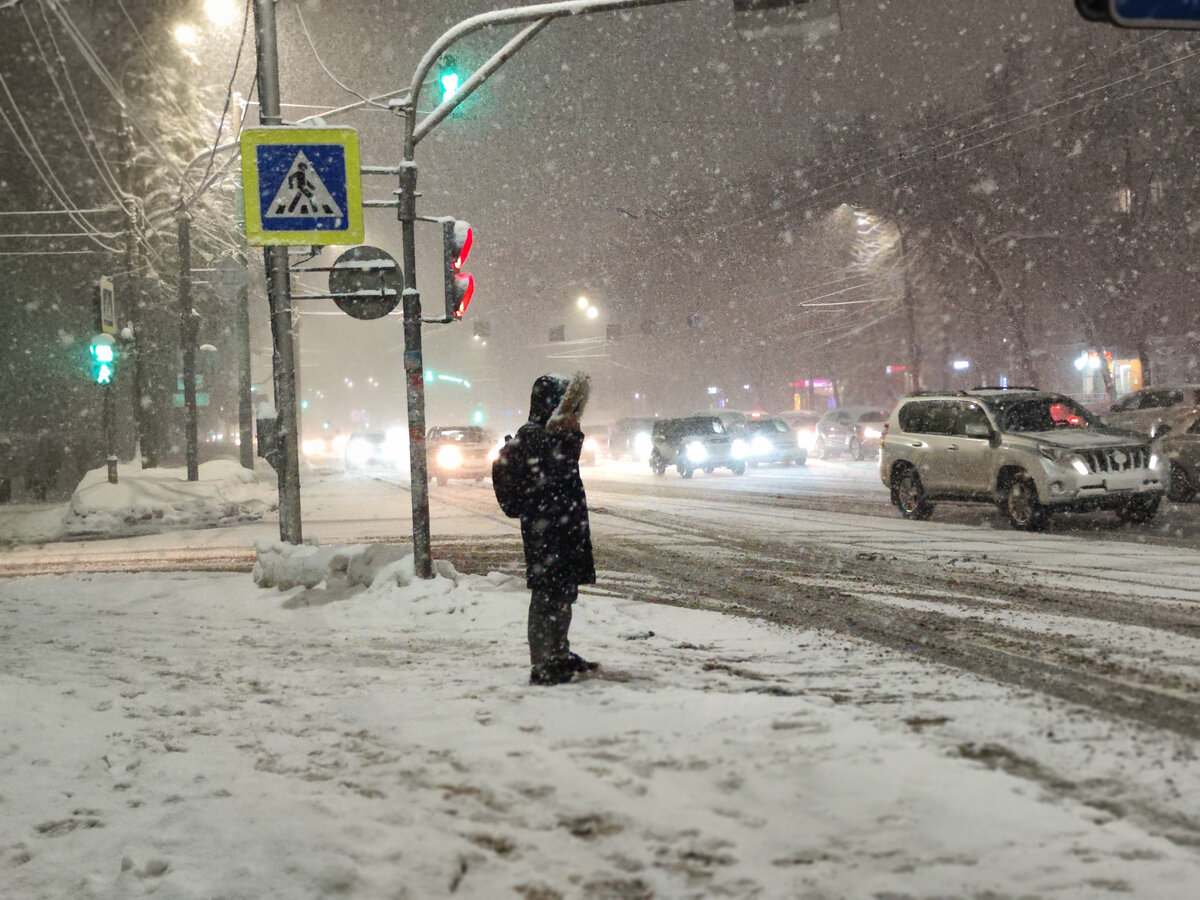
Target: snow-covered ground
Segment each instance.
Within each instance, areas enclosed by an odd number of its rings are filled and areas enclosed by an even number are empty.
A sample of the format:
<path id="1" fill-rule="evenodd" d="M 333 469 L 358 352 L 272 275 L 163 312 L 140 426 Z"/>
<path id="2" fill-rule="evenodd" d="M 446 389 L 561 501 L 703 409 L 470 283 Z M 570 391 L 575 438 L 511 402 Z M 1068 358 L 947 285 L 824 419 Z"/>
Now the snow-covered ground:
<path id="1" fill-rule="evenodd" d="M 252 472 L 232 460 L 216 460 L 199 465 L 199 481 L 189 482 L 185 468 L 142 469 L 135 460 L 121 465 L 117 484 L 109 484 L 106 467 L 87 472 L 67 504 L 0 506 L 0 545 L 54 541 L 66 538 L 115 537 L 154 533 L 167 529 L 198 528 L 256 520 L 277 507 L 277 481 L 273 470 L 262 463 Z"/>
<path id="2" fill-rule="evenodd" d="M 1037 896 L 1193 897 L 1199 878 L 1196 742 L 835 634 L 786 628 L 717 612 L 633 602 L 623 591 L 678 598 L 678 586 L 637 572 L 604 572 L 578 603 L 572 636 L 577 650 L 604 663 L 603 677 L 548 689 L 528 685 L 523 584 L 500 573 L 462 575 L 441 560 L 433 582 L 413 581 L 406 550 L 374 542 L 402 540 L 411 530 L 408 492 L 370 477 L 308 472 L 305 481 L 306 536 L 320 546 L 282 547 L 273 517 L 225 516 L 217 529 L 195 530 L 235 494 L 274 500 L 274 478 L 206 470 L 193 486 L 178 472 L 123 479 L 122 495 L 89 476 L 69 507 L 118 539 L 15 547 L 2 556 L 31 572 L 125 557 L 133 570 L 154 556 L 259 552 L 255 574 L 48 575 L 0 581 L 0 898 L 418 898 L 443 896 L 553 898 Z M 1140 593 L 1149 604 L 1189 604 L 1196 598 L 1193 555 L 1174 548 L 809 510 L 804 512 L 701 496 L 686 482 L 666 500 L 631 492 L 620 473 L 589 470 L 589 492 L 608 508 L 594 516 L 596 539 L 682 547 L 673 529 L 712 521 L 801 550 L 813 542 L 868 561 L 880 554 L 1016 578 Z M 487 485 L 454 484 L 430 491 L 435 535 L 467 547 L 514 541 L 516 527 L 491 505 Z M 1191 660 L 1164 654 L 1163 636 L 1124 627 L 1110 635 L 1113 648 L 1191 677 Z M 1057 634 L 1095 625 L 1008 610 L 999 581 L 979 615 L 1018 628 Z M 695 565 L 721 566 L 720 541 L 693 546 Z M 901 607 L 919 602 L 877 587 L 878 598 Z M 843 574 L 804 583 L 847 591 Z M 150 500 L 165 505 L 161 516 L 131 515 Z M 707 602 L 738 604 L 737 584 Z M 22 510 L 8 520 L 37 521 L 38 511 Z"/>
<path id="3" fill-rule="evenodd" d="M 1077 774 L 1123 787 L 1148 774 L 1194 791 L 1194 758 L 1134 729 L 1096 733 L 1052 702 L 1030 720 L 1017 692 L 846 639 L 702 611 L 642 604 L 591 589 L 576 606 L 575 649 L 604 662 L 606 676 L 549 689 L 527 683 L 523 584 L 502 575 L 460 575 L 444 564 L 431 583 L 412 579 L 411 559 L 395 552 L 273 553 L 266 544 L 260 581 L 306 555 L 309 588 L 257 588 L 249 575 L 139 575 L 38 577 L 0 581 L 0 714 L 5 724 L 0 761 L 0 896 L 8 898 L 128 898 L 723 897 L 1193 897 L 1200 878 L 1200 855 L 1104 809 L 1065 798 L 1027 772 L 1008 775 L 995 761 L 1022 730 L 1048 729 L 1094 748 Z M 961 713 L 979 728 L 979 741 L 950 750 L 940 737 Z M 1117 744 L 1138 748 L 1128 759 L 1111 751 Z"/>

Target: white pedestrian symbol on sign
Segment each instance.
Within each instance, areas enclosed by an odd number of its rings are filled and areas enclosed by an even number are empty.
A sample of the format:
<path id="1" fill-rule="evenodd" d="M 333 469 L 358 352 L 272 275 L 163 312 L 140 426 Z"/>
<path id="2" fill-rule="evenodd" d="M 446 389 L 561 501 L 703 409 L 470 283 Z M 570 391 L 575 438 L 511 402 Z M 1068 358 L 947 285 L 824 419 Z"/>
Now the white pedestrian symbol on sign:
<path id="1" fill-rule="evenodd" d="M 300 216 L 341 218 L 343 213 L 304 153 L 300 151 L 296 156 L 268 209 L 264 211 L 263 217 L 293 217 Z"/>

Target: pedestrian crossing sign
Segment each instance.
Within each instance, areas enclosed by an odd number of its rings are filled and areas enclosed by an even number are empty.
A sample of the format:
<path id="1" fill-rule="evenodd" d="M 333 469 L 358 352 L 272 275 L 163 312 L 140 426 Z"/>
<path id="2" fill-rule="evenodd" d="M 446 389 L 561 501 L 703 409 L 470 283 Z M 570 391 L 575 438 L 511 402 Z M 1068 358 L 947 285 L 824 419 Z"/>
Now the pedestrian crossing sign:
<path id="1" fill-rule="evenodd" d="M 241 136 L 241 159 L 247 240 L 250 245 L 355 245 L 364 242 L 360 167 L 357 132 L 350 128 L 261 127 L 244 129 Z"/>

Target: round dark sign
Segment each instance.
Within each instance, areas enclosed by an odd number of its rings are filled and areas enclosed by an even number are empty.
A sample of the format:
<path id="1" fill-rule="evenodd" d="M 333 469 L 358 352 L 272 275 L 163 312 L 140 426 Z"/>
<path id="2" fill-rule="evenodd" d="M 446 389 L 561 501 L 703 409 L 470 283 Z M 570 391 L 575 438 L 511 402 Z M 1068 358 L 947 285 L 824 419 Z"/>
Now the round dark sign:
<path id="1" fill-rule="evenodd" d="M 364 245 L 351 248 L 336 258 L 329 276 L 329 293 L 337 296 L 333 299 L 340 310 L 357 319 L 370 320 L 385 316 L 399 305 L 403 288 L 402 268 L 392 256 L 378 248 Z"/>

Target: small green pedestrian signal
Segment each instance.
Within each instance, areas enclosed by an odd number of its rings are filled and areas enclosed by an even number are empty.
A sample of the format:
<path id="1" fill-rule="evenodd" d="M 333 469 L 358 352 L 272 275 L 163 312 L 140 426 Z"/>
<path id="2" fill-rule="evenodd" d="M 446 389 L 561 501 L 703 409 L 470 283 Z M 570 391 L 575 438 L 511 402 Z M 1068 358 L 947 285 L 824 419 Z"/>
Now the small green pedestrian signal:
<path id="1" fill-rule="evenodd" d="M 458 90 L 460 85 L 460 76 L 455 72 L 449 71 L 442 74 L 440 78 L 440 82 L 442 89 L 442 103 L 453 97 Z"/>
<path id="2" fill-rule="evenodd" d="M 117 353 L 114 340 L 110 334 L 97 334 L 92 338 L 89 350 L 91 358 L 91 372 L 94 383 L 101 385 L 111 385 L 114 379 Z"/>

